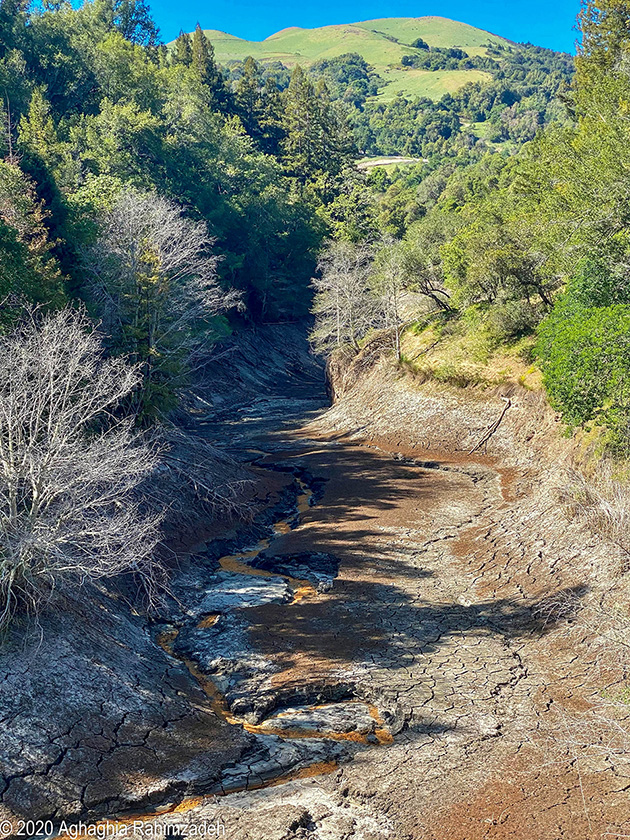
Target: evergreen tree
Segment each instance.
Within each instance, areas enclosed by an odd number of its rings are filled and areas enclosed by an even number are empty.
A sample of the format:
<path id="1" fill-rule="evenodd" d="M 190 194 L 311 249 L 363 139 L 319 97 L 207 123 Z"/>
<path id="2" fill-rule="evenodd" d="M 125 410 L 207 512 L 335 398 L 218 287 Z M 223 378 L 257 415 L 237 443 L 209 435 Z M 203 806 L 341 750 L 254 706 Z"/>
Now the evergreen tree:
<path id="1" fill-rule="evenodd" d="M 211 89 L 216 104 L 222 110 L 227 107 L 230 97 L 222 74 L 215 60 L 213 47 L 198 22 L 192 38 L 191 65 L 200 81 Z"/>
<path id="2" fill-rule="evenodd" d="M 19 145 L 36 154 L 47 163 L 58 150 L 59 142 L 51 112 L 51 106 L 44 96 L 41 88 L 35 88 L 31 98 L 28 113 L 21 118 L 19 125 Z"/>
<path id="3" fill-rule="evenodd" d="M 261 123 L 263 119 L 263 101 L 261 93 L 262 83 L 262 72 L 260 67 L 250 55 L 244 62 L 241 78 L 237 82 L 235 86 L 235 96 L 237 111 L 248 134 L 260 141 L 261 129 Z"/>
<path id="4" fill-rule="evenodd" d="M 297 64 L 291 76 L 290 83 L 286 93 L 283 126 L 286 133 L 284 144 L 284 161 L 288 172 L 304 182 L 314 175 L 318 169 L 325 169 L 322 138 L 321 112 L 320 105 L 312 83 L 301 67 Z"/>
<path id="5" fill-rule="evenodd" d="M 322 153 L 324 165 L 321 167 L 333 174 L 339 174 L 344 165 L 356 154 L 356 149 L 347 115 L 337 104 L 332 102 L 330 91 L 324 79 L 320 79 L 317 84 L 316 93 L 319 105 L 319 118 L 320 124 Z"/>
<path id="6" fill-rule="evenodd" d="M 172 62 L 175 66 L 178 64 L 186 66 L 190 66 L 192 62 L 192 48 L 190 36 L 181 29 L 180 32 L 175 42 L 172 55 Z"/>
<path id="7" fill-rule="evenodd" d="M 158 44 L 159 36 L 159 31 L 151 16 L 149 7 L 145 0 L 115 0 L 114 4 L 115 24 L 125 39 L 137 44 L 154 47 Z"/>
<path id="8" fill-rule="evenodd" d="M 281 156 L 282 145 L 285 138 L 285 131 L 283 125 L 283 98 L 276 81 L 272 76 L 266 80 L 262 95 L 262 112 L 260 125 L 262 136 L 261 147 L 263 151 L 277 157 Z"/>
<path id="9" fill-rule="evenodd" d="M 343 117 L 331 100 L 330 93 L 324 79 L 319 79 L 316 89 L 301 67 L 297 66 L 294 71 L 286 95 L 283 125 L 286 133 L 284 144 L 285 164 L 289 173 L 305 181 L 320 172 L 337 175 L 354 151 L 347 118 Z"/>

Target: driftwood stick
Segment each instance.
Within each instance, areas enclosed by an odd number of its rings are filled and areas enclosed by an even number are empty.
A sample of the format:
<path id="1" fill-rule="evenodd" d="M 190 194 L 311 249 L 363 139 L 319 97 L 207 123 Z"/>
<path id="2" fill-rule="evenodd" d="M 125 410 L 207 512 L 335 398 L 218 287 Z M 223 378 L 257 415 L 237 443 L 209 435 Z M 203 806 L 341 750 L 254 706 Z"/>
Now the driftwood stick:
<path id="1" fill-rule="evenodd" d="M 501 414 L 497 420 L 493 423 L 491 425 L 477 444 L 470 450 L 468 454 L 472 454 L 488 441 L 491 436 L 497 431 L 507 411 L 511 406 L 511 400 L 505 396 L 500 398 L 505 401 L 505 405 Z"/>
<path id="2" fill-rule="evenodd" d="M 427 347 L 419 351 L 410 361 L 414 361 L 418 359 L 422 355 L 428 354 L 439 342 L 440 338 Z"/>

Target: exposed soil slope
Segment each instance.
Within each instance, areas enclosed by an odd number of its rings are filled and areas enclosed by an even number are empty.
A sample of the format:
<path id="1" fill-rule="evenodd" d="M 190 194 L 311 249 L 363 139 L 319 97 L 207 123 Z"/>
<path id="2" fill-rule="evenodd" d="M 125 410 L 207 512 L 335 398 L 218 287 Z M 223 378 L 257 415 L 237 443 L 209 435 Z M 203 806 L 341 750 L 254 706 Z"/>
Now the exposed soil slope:
<path id="1" fill-rule="evenodd" d="M 484 453 L 467 454 L 503 409 L 502 392 L 455 391 L 426 384 L 419 389 L 382 362 L 360 373 L 332 409 L 325 410 L 321 381 L 305 359 L 277 379 L 275 392 L 256 396 L 247 386 L 257 378 L 248 353 L 209 374 L 219 392 L 213 409 L 194 420 L 207 439 L 248 460 L 262 481 L 277 481 L 265 520 L 235 540 L 201 544 L 173 578 L 173 599 L 156 626 L 144 629 L 142 641 L 126 635 L 123 672 L 140 655 L 139 696 L 167 696 L 169 707 L 157 729 L 170 734 L 170 720 L 195 731 L 189 739 L 173 728 L 172 739 L 183 748 L 169 776 L 161 763 L 168 743 L 163 734 L 151 745 L 160 761 L 134 763 L 133 755 L 154 737 L 148 730 L 138 746 L 138 720 L 116 767 L 127 801 L 161 804 L 144 818 L 154 826 L 189 826 L 219 820 L 235 840 L 307 838 L 311 840 L 439 840 L 592 838 L 630 833 L 629 771 L 569 745 L 571 721 L 602 695 L 623 685 L 623 673 L 592 669 L 598 650 L 587 632 L 576 636 L 563 605 L 599 597 L 617 558 L 613 550 L 564 517 L 553 493 L 572 450 L 540 396 L 511 387 L 511 406 Z M 92 735 L 63 756 L 89 777 L 91 766 L 107 761 L 107 747 Z M 259 337 L 278 366 L 292 339 L 269 333 Z M 42 770 L 30 771 L 46 797 L 57 765 L 54 756 Z M 119 816 L 123 798 L 110 795 L 111 817 Z M 271 385 L 271 367 L 260 374 Z"/>

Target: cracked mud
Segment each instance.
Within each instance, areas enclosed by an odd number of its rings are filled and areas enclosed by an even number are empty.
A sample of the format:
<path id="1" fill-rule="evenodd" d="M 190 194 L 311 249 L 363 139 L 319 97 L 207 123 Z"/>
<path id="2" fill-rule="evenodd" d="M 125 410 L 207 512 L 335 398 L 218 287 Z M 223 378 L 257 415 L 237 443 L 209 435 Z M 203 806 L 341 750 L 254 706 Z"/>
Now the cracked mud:
<path id="1" fill-rule="evenodd" d="M 588 639 L 577 654 L 560 621 L 543 610 L 548 597 L 582 593 L 605 551 L 548 504 L 549 482 L 524 462 L 500 467 L 490 458 L 416 446 L 431 433 L 428 421 L 420 433 L 409 426 L 410 407 L 398 406 L 407 434 L 383 435 L 377 427 L 362 431 L 362 441 L 346 433 L 360 427 L 352 406 L 334 409 L 313 425 L 317 402 L 307 386 L 301 392 L 256 400 L 241 407 L 238 418 L 208 420 L 204 433 L 278 479 L 277 514 L 258 535 L 217 553 L 216 543 L 200 546 L 174 579 L 174 606 L 153 629 L 129 618 L 125 624 L 103 598 L 104 625 L 121 652 L 121 677 L 113 689 L 96 666 L 91 689 L 77 689 L 76 721 L 59 701 L 68 725 L 50 733 L 50 708 L 42 712 L 40 736 L 19 752 L 23 716 L 37 716 L 34 693 L 24 702 L 24 682 L 13 676 L 15 701 L 6 720 L 15 743 L 1 801 L 12 815 L 37 806 L 41 813 L 117 816 L 143 807 L 146 820 L 165 826 L 221 820 L 232 839 L 387 840 L 502 838 L 533 840 L 599 837 L 629 828 L 629 781 L 618 768 L 593 766 L 565 752 L 549 752 L 559 720 L 555 711 L 583 707 L 600 688 L 590 681 Z M 49 685 L 50 695 L 72 686 L 72 650 L 67 634 L 60 633 L 66 684 Z M 133 679 L 122 662 L 131 650 L 136 658 Z M 474 438 L 481 418 L 467 424 Z M 103 661 L 114 667 L 102 641 Z"/>

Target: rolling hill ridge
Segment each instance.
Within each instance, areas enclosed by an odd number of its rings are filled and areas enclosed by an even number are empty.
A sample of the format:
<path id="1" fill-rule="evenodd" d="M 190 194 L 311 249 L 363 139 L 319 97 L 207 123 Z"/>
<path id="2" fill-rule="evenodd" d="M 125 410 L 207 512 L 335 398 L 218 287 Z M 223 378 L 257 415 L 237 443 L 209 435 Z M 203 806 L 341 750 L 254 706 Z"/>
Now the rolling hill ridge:
<path id="1" fill-rule="evenodd" d="M 416 18 L 383 18 L 348 24 L 332 25 L 311 29 L 292 27 L 280 31 L 261 41 L 249 41 L 218 30 L 206 29 L 205 34 L 213 44 L 218 62 L 226 65 L 250 56 L 263 63 L 278 61 L 289 67 L 299 64 L 305 68 L 320 60 L 333 58 L 348 53 L 357 53 L 376 69 L 386 83 L 378 98 L 390 101 L 399 92 L 413 96 L 427 96 L 437 100 L 446 93 L 452 93 L 468 82 L 487 80 L 491 77 L 479 69 L 464 69 L 432 71 L 401 66 L 402 56 L 421 55 L 423 51 L 411 45 L 419 38 L 433 48 L 460 48 L 470 56 L 484 56 L 488 44 L 508 46 L 511 42 L 501 37 L 461 22 L 437 16 L 427 16 Z"/>

